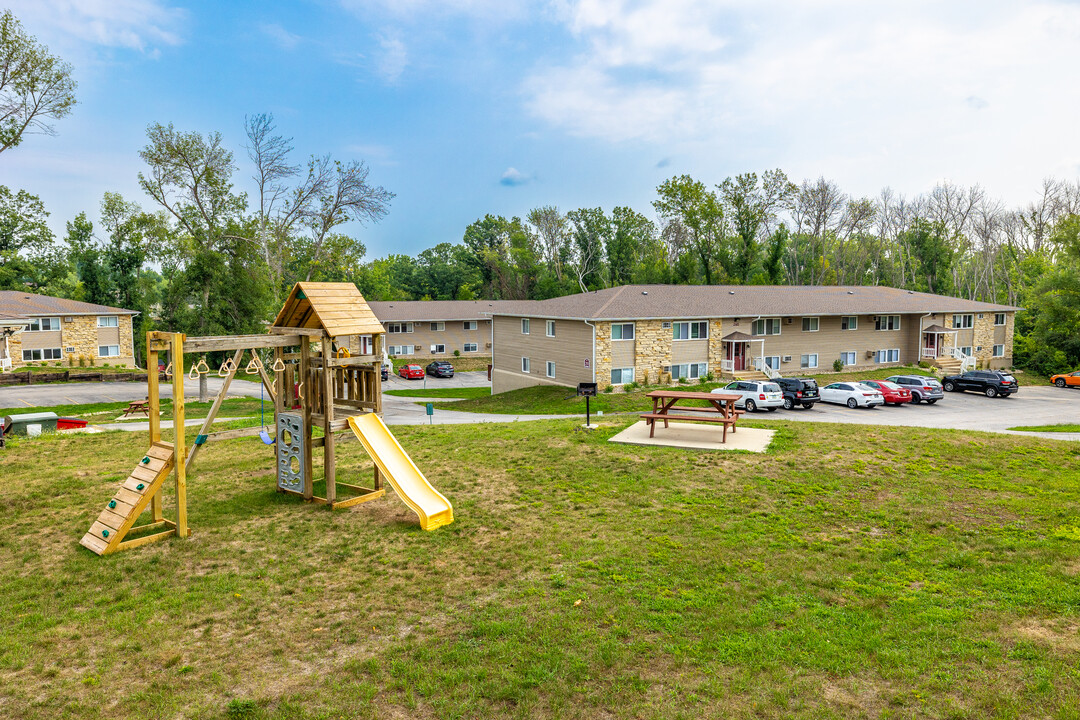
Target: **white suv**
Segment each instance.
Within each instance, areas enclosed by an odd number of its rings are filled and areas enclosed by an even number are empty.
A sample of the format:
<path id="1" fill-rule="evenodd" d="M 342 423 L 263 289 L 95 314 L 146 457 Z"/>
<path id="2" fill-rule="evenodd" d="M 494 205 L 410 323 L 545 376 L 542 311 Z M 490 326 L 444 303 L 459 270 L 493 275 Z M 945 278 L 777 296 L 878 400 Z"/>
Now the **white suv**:
<path id="1" fill-rule="evenodd" d="M 720 394 L 735 394 L 740 395 L 740 399 L 735 402 L 735 407 L 743 407 L 748 412 L 752 412 L 759 408 L 764 408 L 771 412 L 784 404 L 782 391 L 779 385 L 773 382 L 745 381 L 735 381 L 722 388 L 716 388 L 710 392 Z"/>

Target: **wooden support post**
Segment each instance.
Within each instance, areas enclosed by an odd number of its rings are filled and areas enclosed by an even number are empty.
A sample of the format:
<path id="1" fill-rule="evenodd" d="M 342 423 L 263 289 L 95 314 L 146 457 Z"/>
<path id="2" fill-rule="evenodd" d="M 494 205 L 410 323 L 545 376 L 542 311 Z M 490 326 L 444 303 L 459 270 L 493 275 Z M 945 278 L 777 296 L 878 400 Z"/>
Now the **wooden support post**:
<path id="1" fill-rule="evenodd" d="M 373 379 L 373 398 L 367 398 L 373 400 L 376 404 L 375 412 L 381 416 L 382 410 L 381 372 L 382 366 L 384 336 L 381 334 L 376 334 L 373 339 L 374 343 L 376 362 L 374 366 L 375 373 Z"/>
<path id="2" fill-rule="evenodd" d="M 244 349 L 237 349 L 232 359 L 232 367 L 225 378 L 221 388 L 198 434 L 199 436 L 208 434 L 224 400 L 233 379 L 238 370 L 239 364 L 245 351 Z M 184 463 L 186 472 L 190 470 L 201 447 L 197 442 L 191 448 Z"/>
<path id="3" fill-rule="evenodd" d="M 303 492 L 305 500 L 311 500 L 313 496 L 313 465 L 311 444 L 312 434 L 311 418 L 312 414 L 311 402 L 314 389 L 307 381 L 310 375 L 310 337 L 304 334 L 300 339 L 300 363 L 299 376 L 304 385 L 301 389 L 301 397 L 300 401 L 303 424 L 302 432 L 305 438 L 303 462 L 306 480 Z"/>
<path id="4" fill-rule="evenodd" d="M 149 428 L 150 447 L 161 440 L 160 421 L 160 400 L 158 371 L 158 353 L 151 341 L 150 334 L 147 332 L 147 365 Z M 163 521 L 163 504 L 162 492 L 160 488 L 153 496 L 151 500 L 151 507 L 152 521 L 156 523 Z M 181 373 L 183 372 L 181 363 Z"/>
<path id="5" fill-rule="evenodd" d="M 177 505 L 176 534 L 183 538 L 188 537 L 190 533 L 187 522 L 186 489 L 186 472 L 185 463 L 179 460 L 185 457 L 185 428 L 184 373 L 182 363 L 178 368 L 174 364 L 173 381 L 173 399 L 174 449 Z M 182 361 L 185 334 L 175 332 L 172 336 L 171 357 Z"/>
<path id="6" fill-rule="evenodd" d="M 331 506 L 336 500 L 336 472 L 334 437 L 332 427 L 334 419 L 333 387 L 335 371 L 331 368 L 328 361 L 332 356 L 331 348 L 332 344 L 330 336 L 324 335 L 322 342 L 322 356 L 324 361 L 321 373 L 322 398 L 323 403 L 324 455 L 324 476 L 326 484 L 326 499 Z"/>

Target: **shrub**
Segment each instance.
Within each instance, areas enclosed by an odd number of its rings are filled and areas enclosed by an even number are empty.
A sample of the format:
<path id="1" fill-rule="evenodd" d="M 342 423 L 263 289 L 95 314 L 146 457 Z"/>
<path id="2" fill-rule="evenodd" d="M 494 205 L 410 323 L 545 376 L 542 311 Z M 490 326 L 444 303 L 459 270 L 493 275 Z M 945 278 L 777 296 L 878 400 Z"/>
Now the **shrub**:
<path id="1" fill-rule="evenodd" d="M 79 358 L 79 366 L 84 368 L 87 364 L 87 356 L 85 355 L 80 355 Z"/>
<path id="2" fill-rule="evenodd" d="M 68 354 L 67 358 L 69 367 L 74 367 L 76 362 L 76 357 L 72 354 Z"/>
<path id="3" fill-rule="evenodd" d="M 833 370 L 836 372 L 841 372 L 844 366 L 843 361 L 838 357 L 833 363 Z"/>
<path id="4" fill-rule="evenodd" d="M 230 720 L 242 720 L 255 717 L 258 709 L 257 703 L 253 700 L 249 699 L 234 699 L 229 701 L 226 707 L 226 717 Z"/>
<path id="5" fill-rule="evenodd" d="M 606 386 L 603 391 L 605 393 L 612 393 L 614 390 L 614 386 L 610 385 Z"/>
<path id="6" fill-rule="evenodd" d="M 456 349 L 455 349 L 453 353 L 454 356 L 456 357 L 460 357 L 461 355 L 460 351 Z"/>
<path id="7" fill-rule="evenodd" d="M 94 367 L 95 365 L 95 358 L 93 355 L 89 355 L 91 356 L 88 356 L 88 363 L 90 367 Z"/>
<path id="8" fill-rule="evenodd" d="M 677 380 L 679 384 L 684 385 L 688 384 L 688 381 L 686 377 L 681 377 Z"/>

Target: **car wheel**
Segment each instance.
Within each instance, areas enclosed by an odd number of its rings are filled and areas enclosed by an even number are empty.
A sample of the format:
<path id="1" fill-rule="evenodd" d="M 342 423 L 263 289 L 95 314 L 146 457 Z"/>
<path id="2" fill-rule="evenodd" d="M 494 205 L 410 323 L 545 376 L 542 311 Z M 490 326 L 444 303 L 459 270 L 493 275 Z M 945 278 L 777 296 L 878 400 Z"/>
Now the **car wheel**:
<path id="1" fill-rule="evenodd" d="M 943 389 L 948 392 L 952 392 L 956 389 L 954 383 L 946 381 L 943 385 Z"/>
<path id="2" fill-rule="evenodd" d="M 756 404 L 753 400 L 747 399 L 745 402 L 744 407 L 747 412 L 754 412 L 756 409 Z"/>
<path id="3" fill-rule="evenodd" d="M 919 404 L 921 401 L 921 396 L 915 393 L 912 393 L 911 402 L 913 404 Z"/>
<path id="4" fill-rule="evenodd" d="M 1055 385 L 1058 387 L 1063 388 L 1066 386 L 1066 382 L 1064 378 L 1059 378 L 1055 381 Z"/>
<path id="5" fill-rule="evenodd" d="M 803 408 L 808 410 L 813 408 L 815 403 L 804 403 L 802 406 Z"/>
<path id="6" fill-rule="evenodd" d="M 929 399 L 928 401 L 927 399 L 927 404 L 932 405 L 936 403 L 937 401 L 937 399 Z"/>
<path id="7" fill-rule="evenodd" d="M 849 398 L 846 403 L 849 408 L 853 409 L 857 408 L 858 404 L 857 400 L 854 398 Z"/>
<path id="8" fill-rule="evenodd" d="M 783 406 L 785 410 L 792 410 L 794 406 L 794 402 L 791 398 L 785 397 L 783 401 Z"/>
<path id="9" fill-rule="evenodd" d="M 996 388 L 992 387 L 987 387 L 985 391 L 984 391 L 987 398 L 993 398 L 997 396 L 998 392 Z"/>

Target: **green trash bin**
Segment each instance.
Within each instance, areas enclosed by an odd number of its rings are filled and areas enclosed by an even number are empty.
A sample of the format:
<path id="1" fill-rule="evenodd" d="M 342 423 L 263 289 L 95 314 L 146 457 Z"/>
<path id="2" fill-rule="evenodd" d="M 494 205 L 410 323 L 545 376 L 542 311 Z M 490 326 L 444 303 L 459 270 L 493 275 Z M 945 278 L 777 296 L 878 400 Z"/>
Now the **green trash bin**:
<path id="1" fill-rule="evenodd" d="M 35 436 L 45 432 L 56 432 L 58 416 L 52 412 L 41 412 L 6 416 L 4 420 L 5 433 L 11 435 L 24 435 Z"/>

